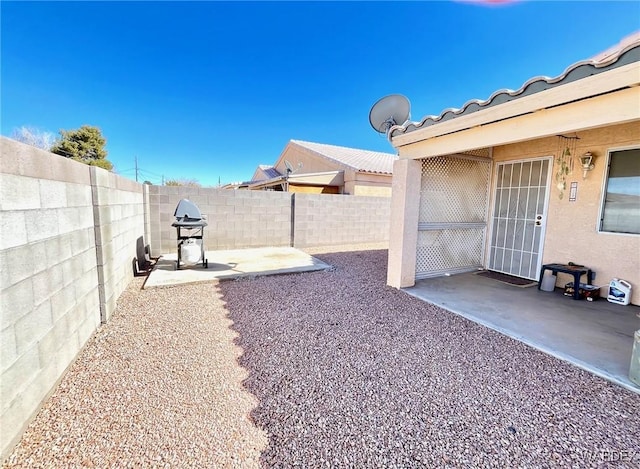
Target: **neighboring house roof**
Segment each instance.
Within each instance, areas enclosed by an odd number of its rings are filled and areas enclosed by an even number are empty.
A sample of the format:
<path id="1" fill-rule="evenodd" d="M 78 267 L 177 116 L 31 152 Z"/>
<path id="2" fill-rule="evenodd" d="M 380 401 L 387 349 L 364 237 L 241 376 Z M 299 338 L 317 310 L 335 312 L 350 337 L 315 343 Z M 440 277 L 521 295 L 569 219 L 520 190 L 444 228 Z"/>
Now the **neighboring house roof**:
<path id="1" fill-rule="evenodd" d="M 264 173 L 267 178 L 274 178 L 282 175 L 280 173 L 274 166 L 270 165 L 259 165 L 259 169 Z"/>
<path id="2" fill-rule="evenodd" d="M 359 172 L 379 173 L 386 174 L 392 174 L 394 161 L 399 158 L 393 154 L 339 146 L 309 142 L 298 140 L 292 140 L 289 142 L 307 149 L 326 159 Z"/>
<path id="3" fill-rule="evenodd" d="M 589 59 L 575 63 L 569 67 L 560 75 L 554 78 L 540 76 L 532 78 L 526 82 L 517 90 L 502 89 L 495 92 L 486 100 L 473 99 L 464 104 L 461 109 L 451 108 L 445 109 L 437 116 L 430 115 L 425 117 L 419 122 L 411 122 L 391 127 L 388 134 L 390 138 L 404 134 L 442 122 L 511 101 L 578 80 L 629 64 L 640 61 L 640 30 L 628 36 L 615 46 Z"/>
<path id="4" fill-rule="evenodd" d="M 259 189 L 278 185 L 286 182 L 306 185 L 325 186 L 340 186 L 344 184 L 344 171 L 326 171 L 324 172 L 298 174 L 294 174 L 289 176 L 282 175 L 268 180 L 254 181 L 247 186 L 250 189 Z"/>

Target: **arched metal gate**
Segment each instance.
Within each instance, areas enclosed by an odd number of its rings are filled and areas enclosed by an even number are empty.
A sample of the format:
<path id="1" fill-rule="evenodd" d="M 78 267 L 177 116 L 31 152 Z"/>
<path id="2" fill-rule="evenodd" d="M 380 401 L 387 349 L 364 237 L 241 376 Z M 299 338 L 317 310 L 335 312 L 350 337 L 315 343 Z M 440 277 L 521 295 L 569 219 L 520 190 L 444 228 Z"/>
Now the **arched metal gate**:
<path id="1" fill-rule="evenodd" d="M 416 279 L 438 276 L 447 273 L 456 273 L 474 270 L 483 267 L 487 224 L 491 165 L 488 148 L 468 154 L 460 154 L 429 158 L 422 160 L 422 166 L 418 236 L 416 264 Z"/>

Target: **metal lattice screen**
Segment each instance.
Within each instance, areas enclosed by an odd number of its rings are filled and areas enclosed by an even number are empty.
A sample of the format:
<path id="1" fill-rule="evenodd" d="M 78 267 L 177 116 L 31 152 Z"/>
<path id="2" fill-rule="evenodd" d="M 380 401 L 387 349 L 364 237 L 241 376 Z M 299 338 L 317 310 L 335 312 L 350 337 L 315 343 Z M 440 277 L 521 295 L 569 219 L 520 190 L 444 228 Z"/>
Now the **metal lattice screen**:
<path id="1" fill-rule="evenodd" d="M 416 279 L 439 275 L 446 272 L 460 272 L 482 267 L 486 232 L 487 208 L 491 163 L 489 159 L 463 155 L 453 155 L 426 159 L 422 161 L 418 241 L 416 263 Z M 484 149 L 480 153 L 487 153 Z"/>
<path id="2" fill-rule="evenodd" d="M 416 263 L 416 272 L 423 277 L 448 272 L 466 270 L 470 267 L 475 269 L 481 261 L 484 248 L 484 228 L 474 229 L 451 229 L 419 231 L 418 236 L 417 258 Z"/>

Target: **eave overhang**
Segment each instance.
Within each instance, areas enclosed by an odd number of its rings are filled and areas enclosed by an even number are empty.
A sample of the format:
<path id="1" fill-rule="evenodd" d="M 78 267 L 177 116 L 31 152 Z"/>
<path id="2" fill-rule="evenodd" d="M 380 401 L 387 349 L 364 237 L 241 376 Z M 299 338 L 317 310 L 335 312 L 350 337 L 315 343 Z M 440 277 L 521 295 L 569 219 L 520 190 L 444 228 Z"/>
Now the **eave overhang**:
<path id="1" fill-rule="evenodd" d="M 596 97 L 612 95 L 623 90 L 637 88 L 640 84 L 640 62 L 635 62 L 559 86 L 555 87 L 511 101 L 484 109 L 449 120 L 435 123 L 427 127 L 418 129 L 411 132 L 399 134 L 391 138 L 392 145 L 399 149 L 402 158 L 402 147 L 423 141 L 521 117 L 527 115 L 537 113 L 543 110 L 550 110 L 565 106 Z M 619 117 L 612 117 L 611 124 L 620 123 Z M 640 110 L 640 104 L 636 101 L 634 106 Z M 606 125 L 600 121 L 597 126 Z M 633 93 L 626 93 L 632 98 Z M 628 117 L 622 118 L 625 122 Z"/>

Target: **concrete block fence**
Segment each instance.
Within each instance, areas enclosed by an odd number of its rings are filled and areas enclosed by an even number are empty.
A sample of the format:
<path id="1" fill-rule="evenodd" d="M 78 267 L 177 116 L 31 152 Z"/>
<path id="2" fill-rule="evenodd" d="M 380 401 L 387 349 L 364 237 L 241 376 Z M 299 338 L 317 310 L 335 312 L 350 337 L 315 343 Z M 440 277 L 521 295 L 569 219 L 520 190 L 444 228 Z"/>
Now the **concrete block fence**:
<path id="1" fill-rule="evenodd" d="M 116 306 L 116 301 L 133 277 L 133 265 L 138 241 L 143 235 L 154 256 L 176 251 L 176 230 L 171 225 L 175 208 L 181 198 L 187 198 L 196 203 L 208 220 L 204 245 L 210 250 L 273 246 L 295 246 L 300 247 L 388 241 L 390 198 L 230 190 L 185 187 L 145 186 L 96 167 L 91 167 L 0 136 L 0 453 L 4 461 L 41 404 L 100 324 L 108 321 Z"/>
<path id="2" fill-rule="evenodd" d="M 85 165 L 2 137 L 0 143 L 0 426 L 0 448 L 2 459 L 6 457 L 41 404 L 101 322 L 106 322 L 115 308 L 116 300 L 133 277 L 132 260 L 136 253 L 136 239 L 144 234 L 143 186 L 98 168 Z"/>
<path id="3" fill-rule="evenodd" d="M 206 217 L 208 225 L 205 229 L 204 236 L 206 250 L 230 249 L 271 246 L 291 246 L 291 194 L 271 191 L 223 190 L 212 188 L 200 188 L 173 186 L 149 186 L 150 244 L 153 256 L 177 251 L 177 230 L 170 225 L 175 221 L 174 214 L 176 206 L 181 199 L 186 198 L 194 202 Z"/>
<path id="4" fill-rule="evenodd" d="M 388 242 L 390 207 L 390 197 L 362 197 L 322 194 L 287 193 L 270 191 L 223 190 L 212 188 L 149 186 L 149 237 L 153 256 L 176 251 L 176 229 L 170 225 L 175 219 L 173 214 L 180 199 L 187 198 L 195 203 L 207 218 L 208 225 L 205 229 L 205 246 L 207 250 L 231 249 L 267 246 L 288 246 L 301 247 L 379 242 Z"/>
<path id="5" fill-rule="evenodd" d="M 389 240 L 390 197 L 346 197 L 342 195 L 316 194 L 299 194 L 294 194 L 293 241 L 293 245 L 297 247 L 383 242 Z"/>

